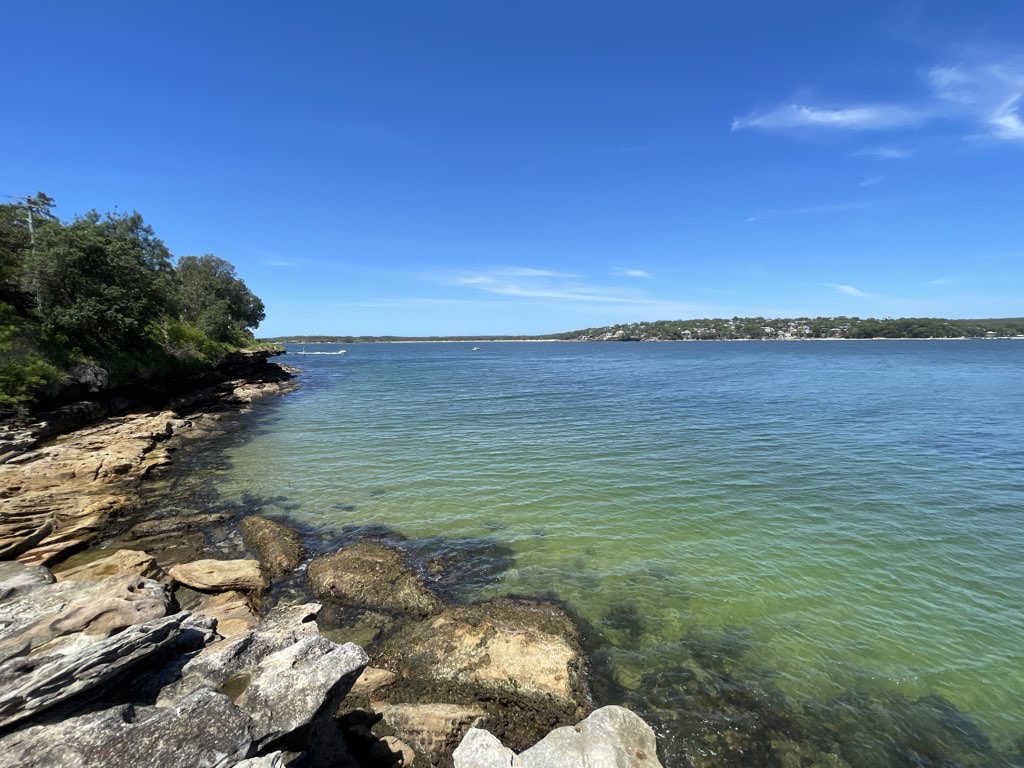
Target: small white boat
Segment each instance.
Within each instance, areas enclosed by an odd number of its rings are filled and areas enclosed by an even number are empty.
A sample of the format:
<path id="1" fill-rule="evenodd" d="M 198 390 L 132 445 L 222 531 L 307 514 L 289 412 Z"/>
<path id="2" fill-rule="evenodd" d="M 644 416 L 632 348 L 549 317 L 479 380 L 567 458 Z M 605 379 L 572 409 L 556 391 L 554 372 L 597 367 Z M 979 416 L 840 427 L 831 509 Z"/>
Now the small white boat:
<path id="1" fill-rule="evenodd" d="M 301 355 L 325 355 L 329 356 L 338 355 L 343 355 L 347 353 L 347 350 L 342 350 L 331 352 L 321 352 L 323 351 L 308 352 L 304 349 L 297 352 L 296 354 Z"/>
<path id="2" fill-rule="evenodd" d="M 480 349 L 480 347 L 474 346 L 471 351 L 479 351 Z"/>

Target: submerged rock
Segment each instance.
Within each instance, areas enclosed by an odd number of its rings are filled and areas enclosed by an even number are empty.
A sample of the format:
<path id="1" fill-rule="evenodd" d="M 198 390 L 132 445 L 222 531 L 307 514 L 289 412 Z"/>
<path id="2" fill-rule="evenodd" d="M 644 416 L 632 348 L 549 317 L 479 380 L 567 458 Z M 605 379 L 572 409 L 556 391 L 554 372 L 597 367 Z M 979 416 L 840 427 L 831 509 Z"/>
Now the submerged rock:
<path id="1" fill-rule="evenodd" d="M 298 533 L 291 528 L 275 520 L 256 516 L 243 518 L 239 524 L 246 547 L 255 553 L 264 567 L 272 577 L 285 575 L 299 566 L 305 558 L 306 552 Z"/>
<path id="2" fill-rule="evenodd" d="M 427 589 L 405 564 L 400 553 L 378 542 L 363 541 L 332 554 L 315 558 L 309 565 L 308 576 L 313 593 L 319 598 L 419 617 L 428 616 L 439 612 L 442 606 L 437 597 Z"/>

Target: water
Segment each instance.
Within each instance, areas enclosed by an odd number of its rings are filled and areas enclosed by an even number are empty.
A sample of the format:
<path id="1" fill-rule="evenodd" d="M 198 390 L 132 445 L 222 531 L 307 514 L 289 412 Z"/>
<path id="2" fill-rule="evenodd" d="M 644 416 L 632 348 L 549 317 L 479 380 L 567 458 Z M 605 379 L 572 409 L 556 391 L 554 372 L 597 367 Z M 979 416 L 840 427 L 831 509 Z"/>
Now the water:
<path id="1" fill-rule="evenodd" d="M 345 356 L 288 356 L 284 360 L 306 368 L 301 389 L 263 411 L 259 433 L 232 446 L 217 483 L 225 496 L 285 497 L 279 511 L 312 526 L 383 525 L 416 537 L 495 541 L 512 554 L 510 563 L 472 584 L 473 595 L 552 594 L 568 603 L 590 627 L 600 697 L 628 702 L 657 724 L 667 764 L 762 765 L 814 765 L 1019 765 L 1024 725 L 1024 344 L 1014 340 L 771 343 L 478 343 L 350 345 Z M 784 759 L 795 748 L 804 762 Z"/>

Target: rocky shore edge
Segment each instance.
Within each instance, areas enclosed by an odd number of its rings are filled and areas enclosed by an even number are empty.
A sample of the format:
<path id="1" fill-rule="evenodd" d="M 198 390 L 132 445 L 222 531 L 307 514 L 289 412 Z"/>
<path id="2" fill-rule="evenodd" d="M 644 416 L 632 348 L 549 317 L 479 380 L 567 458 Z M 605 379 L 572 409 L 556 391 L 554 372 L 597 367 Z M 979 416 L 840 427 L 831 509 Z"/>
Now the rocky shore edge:
<path id="1" fill-rule="evenodd" d="M 362 539 L 322 555 L 308 552 L 299 533 L 277 519 L 220 512 L 189 514 L 138 508 L 142 482 L 172 465 L 176 450 L 217 432 L 224 415 L 296 386 L 289 371 L 268 361 L 265 352 L 240 361 L 236 373 L 160 400 L 156 410 L 133 410 L 131 405 L 72 405 L 31 427 L 0 434 L 0 766 L 105 766 L 118 760 L 133 766 L 454 766 L 458 768 L 586 766 L 659 767 L 654 731 L 622 706 L 594 709 L 578 627 L 562 606 L 548 601 L 506 598 L 467 604 L 447 602 L 407 565 L 401 552 L 379 540 Z M 211 531 L 225 529 L 242 544 L 242 553 L 211 547 Z"/>

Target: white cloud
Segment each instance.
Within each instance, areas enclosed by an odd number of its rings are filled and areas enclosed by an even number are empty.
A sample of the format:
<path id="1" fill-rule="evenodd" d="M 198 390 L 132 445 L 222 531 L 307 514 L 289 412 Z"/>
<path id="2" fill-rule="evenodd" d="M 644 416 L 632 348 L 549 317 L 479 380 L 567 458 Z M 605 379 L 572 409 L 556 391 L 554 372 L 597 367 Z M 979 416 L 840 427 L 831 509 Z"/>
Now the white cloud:
<path id="1" fill-rule="evenodd" d="M 855 156 L 872 157 L 880 159 L 887 159 L 892 160 L 903 159 L 907 159 L 913 156 L 913 150 L 894 147 L 881 146 L 865 148 L 852 153 Z"/>
<path id="2" fill-rule="evenodd" d="M 824 128 L 844 130 L 884 130 L 908 126 L 922 121 L 925 117 L 921 113 L 900 105 L 888 104 L 865 105 L 833 109 L 828 109 L 797 104 L 787 104 L 765 113 L 753 113 L 747 117 L 733 119 L 731 130 L 736 131 L 749 128 L 774 129 L 813 128 Z"/>
<path id="3" fill-rule="evenodd" d="M 885 204 L 886 200 L 864 200 L 858 201 L 783 209 L 775 209 L 763 211 L 745 219 L 746 224 L 763 220 L 795 216 L 821 214 L 836 213 L 868 209 Z"/>
<path id="4" fill-rule="evenodd" d="M 644 270 L 638 269 L 616 268 L 616 273 L 620 275 L 637 278 L 651 278 L 650 274 Z"/>
<path id="5" fill-rule="evenodd" d="M 932 67 L 925 75 L 934 97 L 944 103 L 951 116 L 982 124 L 985 133 L 967 138 L 987 138 L 1011 142 L 1024 142 L 1024 120 L 1019 112 L 1024 97 L 1024 57 L 1017 56 L 999 60 L 968 64 L 962 63 Z"/>
<path id="6" fill-rule="evenodd" d="M 860 182 L 857 186 L 863 187 L 872 186 L 879 183 L 885 179 L 885 175 L 877 175 L 879 176 L 870 177 Z"/>
<path id="7" fill-rule="evenodd" d="M 268 259 L 264 262 L 267 266 L 283 268 L 294 267 L 298 265 L 293 262 L 281 259 Z"/>
<path id="8" fill-rule="evenodd" d="M 576 277 L 576 274 L 564 273 L 542 269 L 519 267 L 507 267 L 496 270 L 498 274 L 515 277 L 538 277 L 569 278 Z"/>
<path id="9" fill-rule="evenodd" d="M 954 278 L 947 277 L 927 281 L 926 285 L 932 285 L 934 286 L 947 284 L 952 282 Z"/>
<path id="10" fill-rule="evenodd" d="M 826 283 L 825 285 L 842 294 L 860 298 L 877 298 L 876 294 L 867 293 L 851 285 Z"/>

